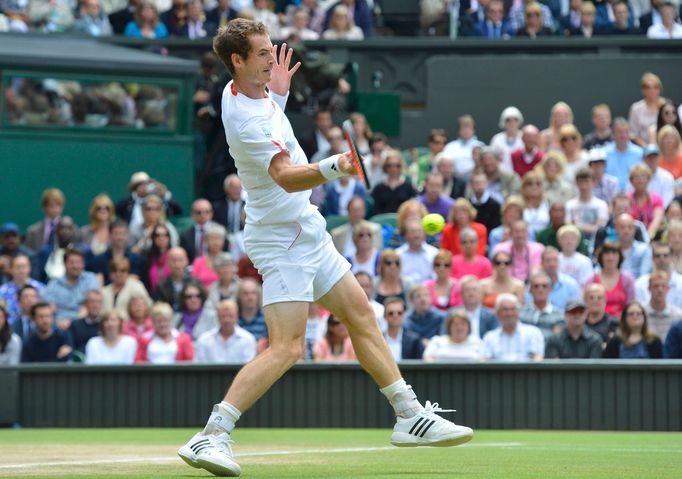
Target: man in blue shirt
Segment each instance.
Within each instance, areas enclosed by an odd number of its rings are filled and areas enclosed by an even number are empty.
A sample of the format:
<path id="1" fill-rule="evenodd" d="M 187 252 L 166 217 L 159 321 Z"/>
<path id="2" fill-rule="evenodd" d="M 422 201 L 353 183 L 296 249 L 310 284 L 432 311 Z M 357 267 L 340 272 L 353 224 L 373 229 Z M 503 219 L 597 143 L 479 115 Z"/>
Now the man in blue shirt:
<path id="1" fill-rule="evenodd" d="M 613 126 L 613 135 L 614 141 L 606 147 L 606 173 L 616 177 L 619 182 L 620 190 L 625 191 L 629 182 L 629 174 L 630 168 L 634 165 L 642 162 L 642 148 L 636 145 L 630 141 L 630 129 L 628 121 L 621 117 L 615 119 Z"/>
<path id="2" fill-rule="evenodd" d="M 239 314 L 238 325 L 255 336 L 256 340 L 260 339 L 268 336 L 267 328 L 261 306 L 261 297 L 260 286 L 253 278 L 243 278 L 238 289 L 237 298 Z"/>
<path id="3" fill-rule="evenodd" d="M 549 276 L 552 282 L 552 288 L 549 296 L 549 300 L 553 307 L 560 311 L 564 311 L 569 300 L 581 297 L 581 292 L 580 287 L 576 280 L 566 275 L 559 272 L 559 254 L 557 249 L 551 246 L 547 246 L 543 251 L 541 261 L 541 270 Z M 526 298 L 526 303 L 532 302 L 532 298 L 528 292 Z"/>
<path id="4" fill-rule="evenodd" d="M 418 285 L 411 289 L 409 293 L 409 299 L 413 309 L 411 313 L 406 318 L 404 325 L 404 329 L 417 334 L 425 344 L 434 336 L 439 334 L 442 328 L 445 318 L 444 314 L 432 307 L 430 294 L 425 285 Z"/>
<path id="5" fill-rule="evenodd" d="M 71 356 L 73 349 L 73 345 L 71 337 L 69 333 L 54 327 L 52 308 L 48 303 L 41 302 L 34 305 L 31 309 L 31 316 L 35 326 L 35 333 L 24 343 L 22 351 L 22 362 L 54 362 L 67 361 Z"/>

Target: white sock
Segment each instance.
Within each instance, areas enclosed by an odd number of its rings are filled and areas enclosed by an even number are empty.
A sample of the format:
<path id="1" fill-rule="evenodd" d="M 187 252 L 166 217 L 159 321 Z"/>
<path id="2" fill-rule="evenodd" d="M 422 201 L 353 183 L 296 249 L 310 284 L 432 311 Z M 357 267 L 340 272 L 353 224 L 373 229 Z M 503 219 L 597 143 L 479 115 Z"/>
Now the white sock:
<path id="1" fill-rule="evenodd" d="M 423 406 L 419 402 L 410 385 L 407 385 L 404 379 L 400 378 L 399 380 L 379 390 L 387 397 L 387 398 L 394 409 L 396 416 L 407 418 L 413 417 L 423 410 Z"/>
<path id="2" fill-rule="evenodd" d="M 236 407 L 224 401 L 219 404 L 214 405 L 213 410 L 205 427 L 201 434 L 206 435 L 216 435 L 225 432 L 229 434 L 232 432 L 235 427 L 236 422 L 240 419 L 241 413 Z"/>

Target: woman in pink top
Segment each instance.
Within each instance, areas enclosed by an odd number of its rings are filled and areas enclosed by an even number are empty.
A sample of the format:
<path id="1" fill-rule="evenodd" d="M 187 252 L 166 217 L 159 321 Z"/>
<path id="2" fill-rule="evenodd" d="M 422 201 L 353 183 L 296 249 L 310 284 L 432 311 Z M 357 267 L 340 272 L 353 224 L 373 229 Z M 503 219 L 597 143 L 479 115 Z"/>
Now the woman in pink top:
<path id="1" fill-rule="evenodd" d="M 451 252 L 447 250 L 441 249 L 434 258 L 433 263 L 433 268 L 436 275 L 436 279 L 426 281 L 424 284 L 428 290 L 431 296 L 431 304 L 439 310 L 446 311 L 451 308 L 463 304 L 459 292 L 459 284 L 452 276 L 451 272 L 453 267 L 452 262 L 453 258 Z"/>
<path id="2" fill-rule="evenodd" d="M 327 321 L 327 332 L 322 338 L 318 339 L 313 348 L 313 357 L 315 361 L 325 361 L 329 362 L 340 361 L 354 361 L 356 358 L 349 334 L 345 326 L 331 314 Z"/>
<path id="3" fill-rule="evenodd" d="M 647 228 L 649 235 L 653 238 L 660 227 L 664 216 L 664 208 L 662 196 L 657 193 L 648 191 L 648 185 L 652 175 L 651 169 L 645 164 L 641 163 L 633 166 L 630 170 L 629 178 L 634 190 L 633 192 L 628 193 L 631 203 L 631 208 L 630 213 L 634 219 L 641 221 Z"/>
<path id="4" fill-rule="evenodd" d="M 465 228 L 460 233 L 460 242 L 463 254 L 454 256 L 452 260 L 451 277 L 459 279 L 467 275 L 473 275 L 480 279 L 486 278 L 492 276 L 492 265 L 490 261 L 487 257 L 477 254 L 478 246 L 478 236 L 474 230 L 470 228 Z"/>
<path id="5" fill-rule="evenodd" d="M 132 295 L 128 304 L 128 313 L 129 319 L 124 322 L 122 328 L 122 334 L 134 337 L 134 338 L 138 339 L 142 336 L 153 331 L 153 324 L 149 314 L 148 299 L 144 296 Z"/>
<path id="6" fill-rule="evenodd" d="M 211 223 L 205 229 L 205 235 L 207 254 L 204 256 L 197 256 L 192 263 L 192 270 L 191 275 L 198 280 L 208 289 L 219 277 L 213 265 L 215 258 L 223 252 L 225 240 L 227 234 L 226 230 L 222 225 L 215 223 Z"/>
<path id="7" fill-rule="evenodd" d="M 606 291 L 606 297 L 607 303 L 605 311 L 609 315 L 616 317 L 620 316 L 626 304 L 630 301 L 634 299 L 635 285 L 635 280 L 630 274 L 620 271 L 620 267 L 624 259 L 622 251 L 620 247 L 617 243 L 606 241 L 599 249 L 597 253 L 597 260 L 602 270 L 593 277 L 592 282 L 602 284 Z"/>

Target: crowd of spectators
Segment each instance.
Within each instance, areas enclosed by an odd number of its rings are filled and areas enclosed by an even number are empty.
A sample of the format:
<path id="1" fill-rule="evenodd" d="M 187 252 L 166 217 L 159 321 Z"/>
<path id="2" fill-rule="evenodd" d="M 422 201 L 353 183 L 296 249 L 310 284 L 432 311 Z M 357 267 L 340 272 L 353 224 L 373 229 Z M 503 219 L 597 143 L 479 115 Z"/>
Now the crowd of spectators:
<path id="1" fill-rule="evenodd" d="M 531 38 L 555 35 L 577 37 L 638 35 L 656 39 L 682 38 L 682 26 L 679 21 L 680 2 L 676 0 L 596 0 L 544 1 L 526 0 L 507 1 L 497 0 L 460 1 L 444 0 L 422 0 L 409 24 L 415 24 L 417 28 L 392 27 L 389 16 L 382 13 L 391 9 L 386 0 L 126 0 L 1 0 L 0 5 L 0 31 L 14 31 L 73 32 L 92 36 L 121 35 L 136 38 L 165 38 L 171 36 L 195 40 L 213 36 L 219 27 L 234 18 L 240 17 L 258 20 L 266 24 L 274 40 L 360 40 L 376 35 L 399 35 L 408 34 L 466 36 L 494 39 Z"/>
<path id="2" fill-rule="evenodd" d="M 547 129 L 525 124 L 520 110 L 507 107 L 500 116 L 500 130 L 487 145 L 477 138 L 475 120 L 470 114 L 458 118 L 458 137 L 450 142 L 445 129 L 433 128 L 426 146 L 400 152 L 390 147 L 385 135 L 373 132 L 363 115 L 353 115 L 353 126 L 374 186 L 370 192 L 354 177 L 341 178 L 314 190 L 311 200 L 327 213 L 333 244 L 345 256 L 374 309 L 379 324 L 396 359 L 453 360 L 540 360 L 544 358 L 682 358 L 682 156 L 678 107 L 663 97 L 660 78 L 649 72 L 641 78 L 643 99 L 632 104 L 629 117 L 612 119 L 608 105 L 596 105 L 592 111 L 594 130 L 584 135 L 574 126 L 572 108 L 561 101 L 552 108 Z M 80 227 L 65 212 L 66 198 L 58 188 L 48 188 L 39 199 L 44 215 L 23 232 L 11 219 L 0 226 L 0 362 L 68 361 L 101 364 L 200 362 L 246 362 L 268 347 L 267 329 L 261 305 L 261 278 L 245 254 L 242 240 L 245 198 L 238 175 L 224 177 L 224 196 L 218 202 L 197 198 L 190 208 L 191 222 L 174 220 L 184 212 L 167 187 L 143 171 L 131 175 L 126 196 L 115 201 L 104 193 L 92 198 L 87 224 Z M 354 360 L 355 355 L 344 325 L 326 312 L 311 304 L 303 359 L 322 361 Z M 314 131 L 300 137 L 308 156 L 337 149 L 339 129 L 332 121 L 315 121 Z M 439 213 L 447 219 L 443 232 L 429 237 L 420 221 L 428 213 Z"/>

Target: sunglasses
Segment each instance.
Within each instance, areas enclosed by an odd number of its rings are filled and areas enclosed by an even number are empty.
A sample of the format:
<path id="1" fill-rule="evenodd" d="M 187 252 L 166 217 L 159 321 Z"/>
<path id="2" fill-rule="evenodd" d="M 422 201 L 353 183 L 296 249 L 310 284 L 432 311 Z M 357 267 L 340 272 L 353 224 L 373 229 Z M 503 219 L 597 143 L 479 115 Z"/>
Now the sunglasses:
<path id="1" fill-rule="evenodd" d="M 493 264 L 497 266 L 503 265 L 505 266 L 509 266 L 513 263 L 510 261 L 494 261 Z"/>
<path id="2" fill-rule="evenodd" d="M 400 266 L 400 261 L 396 260 L 384 260 L 383 263 L 384 264 L 388 266 L 394 265 L 396 266 Z"/>

